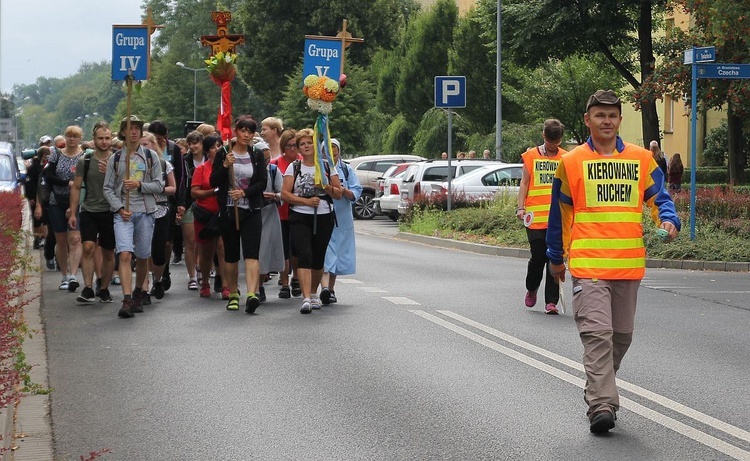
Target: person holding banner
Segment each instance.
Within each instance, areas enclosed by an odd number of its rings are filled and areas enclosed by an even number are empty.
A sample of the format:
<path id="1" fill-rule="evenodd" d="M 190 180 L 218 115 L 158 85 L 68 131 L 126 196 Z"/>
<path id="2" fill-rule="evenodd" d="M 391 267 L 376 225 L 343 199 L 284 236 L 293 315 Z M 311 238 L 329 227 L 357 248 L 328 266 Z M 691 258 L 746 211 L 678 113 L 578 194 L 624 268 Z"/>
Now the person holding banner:
<path id="1" fill-rule="evenodd" d="M 157 208 L 156 195 L 163 193 L 165 188 L 160 161 L 156 154 L 140 145 L 144 122 L 134 115 L 121 121 L 118 135 L 124 142 L 124 146 L 109 158 L 104 183 L 104 195 L 114 214 L 114 223 L 116 251 L 119 257 L 119 275 L 124 299 L 117 317 L 124 318 L 132 318 L 135 313 L 143 312 L 142 297 L 142 288 L 148 274 L 147 262 L 150 256 Z M 131 263 L 134 254 L 136 258 L 136 270 L 135 291 L 133 287 Z"/>
<path id="2" fill-rule="evenodd" d="M 226 310 L 239 310 L 238 271 L 238 262 L 240 258 L 240 245 L 245 265 L 245 278 L 247 293 L 245 313 L 253 314 L 260 304 L 259 295 L 259 256 L 262 228 L 262 220 L 261 213 L 264 203 L 263 193 L 266 188 L 268 177 L 265 159 L 262 151 L 253 149 L 252 142 L 257 125 L 253 117 L 246 115 L 238 117 L 234 127 L 234 141 L 226 145 L 215 154 L 210 179 L 210 186 L 217 189 L 217 199 L 220 206 L 220 227 L 225 250 L 225 283 L 230 292 Z"/>
<path id="3" fill-rule="evenodd" d="M 321 303 L 316 292 L 322 278 L 326 252 L 335 222 L 333 200 L 341 198 L 342 194 L 338 174 L 335 168 L 331 168 L 327 160 L 316 156 L 314 134 L 312 129 L 303 129 L 296 133 L 295 141 L 298 153 L 302 156 L 302 160 L 296 160 L 289 165 L 284 174 L 281 199 L 290 204 L 289 224 L 292 253 L 297 257 L 297 266 L 295 270 L 302 291 L 303 301 L 300 312 L 308 315 L 312 309 L 320 309 Z M 322 180 L 318 184 L 315 180 L 316 176 Z"/>
<path id="4" fill-rule="evenodd" d="M 604 434 L 615 427 L 616 414 L 620 405 L 616 382 L 616 374 L 632 340 L 638 288 L 645 274 L 646 254 L 643 238 L 643 205 L 650 208 L 652 218 L 666 242 L 677 237 L 681 224 L 670 196 L 663 186 L 663 174 L 649 151 L 639 146 L 625 142 L 617 135 L 622 120 L 621 101 L 612 90 L 599 90 L 588 99 L 583 119 L 591 134 L 587 141 L 561 157 L 553 181 L 547 235 L 548 254 L 552 274 L 559 283 L 565 281 L 565 256 L 572 276 L 574 317 L 583 347 L 583 362 L 586 378 L 584 393 L 591 433 Z"/>
<path id="5" fill-rule="evenodd" d="M 553 315 L 558 314 L 557 306 L 560 288 L 547 267 L 546 244 L 547 219 L 549 212 L 553 178 L 562 154 L 567 152 L 560 147 L 565 128 L 559 120 L 549 119 L 544 122 L 542 136 L 544 141 L 542 145 L 528 149 L 522 156 L 523 168 L 522 178 L 518 195 L 518 207 L 515 214 L 525 225 L 531 256 L 527 266 L 525 305 L 530 309 L 537 303 L 537 293 L 546 270 L 545 291 L 545 313 Z"/>

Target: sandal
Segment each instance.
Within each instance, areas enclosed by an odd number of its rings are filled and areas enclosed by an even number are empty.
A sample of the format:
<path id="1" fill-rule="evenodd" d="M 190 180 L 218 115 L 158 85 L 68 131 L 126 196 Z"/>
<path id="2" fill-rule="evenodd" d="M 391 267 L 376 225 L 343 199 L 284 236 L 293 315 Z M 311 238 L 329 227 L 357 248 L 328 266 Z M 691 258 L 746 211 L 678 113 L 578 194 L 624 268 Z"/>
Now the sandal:
<path id="1" fill-rule="evenodd" d="M 229 300 L 226 306 L 227 311 L 228 310 L 239 310 L 239 297 L 237 294 L 234 294 L 230 295 Z"/>
<path id="2" fill-rule="evenodd" d="M 198 290 L 198 284 L 196 280 L 190 280 L 188 284 L 188 289 L 191 290 Z"/>

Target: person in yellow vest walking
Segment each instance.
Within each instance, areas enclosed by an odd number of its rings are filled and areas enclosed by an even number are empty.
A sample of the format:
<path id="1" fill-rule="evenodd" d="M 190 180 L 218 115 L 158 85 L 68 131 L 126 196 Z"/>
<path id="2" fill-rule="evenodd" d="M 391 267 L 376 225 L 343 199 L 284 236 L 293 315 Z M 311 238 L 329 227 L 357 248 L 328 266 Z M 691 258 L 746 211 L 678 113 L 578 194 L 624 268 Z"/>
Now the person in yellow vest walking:
<path id="1" fill-rule="evenodd" d="M 515 215 L 524 222 L 530 247 L 531 256 L 528 265 L 525 283 L 526 287 L 525 305 L 530 308 L 535 306 L 537 301 L 537 291 L 546 272 L 544 297 L 545 301 L 545 313 L 554 315 L 558 314 L 557 304 L 559 300 L 559 285 L 555 280 L 548 267 L 546 239 L 547 225 L 553 180 L 560 158 L 566 151 L 560 147 L 564 132 L 564 126 L 559 120 L 549 119 L 544 122 L 542 135 L 544 141 L 542 145 L 528 149 L 522 156 L 523 170 L 518 196 L 518 205 Z"/>
<path id="2" fill-rule="evenodd" d="M 560 282 L 564 282 L 566 267 L 563 262 L 567 252 L 568 266 L 572 277 L 574 317 L 584 349 L 583 362 L 586 375 L 584 394 L 592 434 L 603 434 L 615 427 L 616 412 L 619 408 L 619 398 L 615 382 L 615 375 L 632 340 L 638 288 L 645 273 L 645 253 L 642 222 L 643 204 L 647 206 L 662 238 L 669 241 L 677 237 L 681 224 L 670 196 L 663 187 L 664 175 L 654 160 L 649 150 L 623 141 L 617 134 L 622 120 L 621 101 L 612 90 L 599 90 L 588 99 L 584 120 L 591 133 L 586 142 L 561 157 L 553 184 L 547 235 L 548 254 L 552 275 Z"/>

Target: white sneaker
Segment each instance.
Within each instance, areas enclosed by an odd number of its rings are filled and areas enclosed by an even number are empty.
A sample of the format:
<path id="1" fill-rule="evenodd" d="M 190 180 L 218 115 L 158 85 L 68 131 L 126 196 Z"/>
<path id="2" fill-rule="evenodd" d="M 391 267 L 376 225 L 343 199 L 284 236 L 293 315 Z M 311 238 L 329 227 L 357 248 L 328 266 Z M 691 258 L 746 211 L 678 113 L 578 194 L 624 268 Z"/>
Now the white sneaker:
<path id="1" fill-rule="evenodd" d="M 304 314 L 308 314 L 311 313 L 311 303 L 309 299 L 305 299 L 302 304 L 301 308 L 300 309 L 300 313 Z"/>
<path id="2" fill-rule="evenodd" d="M 60 285 L 58 289 L 61 290 L 65 290 L 67 291 L 69 287 L 69 281 L 67 276 L 64 276 Z"/>
<path id="3" fill-rule="evenodd" d="M 320 299 L 316 296 L 312 296 L 310 300 L 311 307 L 313 310 L 317 310 L 321 309 L 321 303 Z"/>

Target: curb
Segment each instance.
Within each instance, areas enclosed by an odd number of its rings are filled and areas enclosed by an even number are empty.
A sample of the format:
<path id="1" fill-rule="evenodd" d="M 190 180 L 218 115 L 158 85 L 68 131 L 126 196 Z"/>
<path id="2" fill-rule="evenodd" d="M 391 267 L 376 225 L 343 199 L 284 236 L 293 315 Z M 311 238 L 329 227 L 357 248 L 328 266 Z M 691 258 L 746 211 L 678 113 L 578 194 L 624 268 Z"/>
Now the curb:
<path id="1" fill-rule="evenodd" d="M 54 460 L 52 429 L 50 413 L 50 398 L 48 394 L 22 394 L 13 406 L 8 407 L 0 420 L 1 433 L 11 436 L 3 440 L 8 449 L 2 455 L 2 461 L 50 461 Z M 28 302 L 22 312 L 30 335 L 25 338 L 22 345 L 26 363 L 30 365 L 29 376 L 32 382 L 47 390 L 49 386 L 47 361 L 46 338 L 41 316 L 42 294 L 42 270 L 34 270 L 26 273 L 28 291 L 24 296 Z M 22 227 L 27 236 L 22 243 L 20 251 L 31 258 L 31 267 L 40 268 L 40 253 L 31 249 L 33 231 L 29 207 L 25 205 L 22 209 L 23 216 Z"/>
<path id="2" fill-rule="evenodd" d="M 487 255 L 505 257 L 513 257 L 527 259 L 531 257 L 529 249 L 507 248 L 495 246 L 422 235 L 399 231 L 396 235 L 397 239 L 438 247 L 465 251 Z M 715 271 L 732 272 L 750 272 L 750 262 L 699 261 L 695 260 L 670 260 L 650 258 L 646 258 L 646 268 L 653 268 Z"/>

